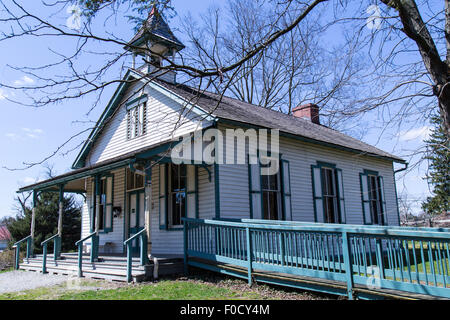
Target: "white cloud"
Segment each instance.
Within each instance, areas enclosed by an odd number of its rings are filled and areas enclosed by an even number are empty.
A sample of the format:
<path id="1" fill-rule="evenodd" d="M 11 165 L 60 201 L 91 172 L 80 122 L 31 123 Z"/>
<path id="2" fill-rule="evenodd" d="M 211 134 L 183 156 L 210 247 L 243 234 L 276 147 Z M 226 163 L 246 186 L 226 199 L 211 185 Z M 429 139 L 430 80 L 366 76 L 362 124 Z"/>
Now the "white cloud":
<path id="1" fill-rule="evenodd" d="M 25 133 L 6 133 L 5 136 L 13 140 L 22 139 L 28 138 L 35 139 L 39 138 L 44 132 L 42 129 L 38 129 L 22 128 L 22 131 Z"/>
<path id="2" fill-rule="evenodd" d="M 32 184 L 38 181 L 37 180 L 36 178 L 29 177 L 25 177 L 22 181 L 23 183 L 28 184 Z"/>
<path id="3" fill-rule="evenodd" d="M 399 140 L 403 141 L 407 141 L 419 139 L 423 141 L 423 140 L 427 139 L 430 133 L 431 128 L 428 126 L 422 126 L 424 127 L 416 128 L 406 131 L 402 131 L 398 134 Z"/>
<path id="4" fill-rule="evenodd" d="M 18 136 L 17 134 L 13 133 L 6 133 L 5 136 L 11 139 L 15 140 Z"/>
<path id="5" fill-rule="evenodd" d="M 0 89 L 0 100 L 3 100 L 7 98 L 9 96 L 3 91 L 5 90 Z"/>
<path id="6" fill-rule="evenodd" d="M 34 80 L 31 78 L 27 76 L 24 76 L 19 80 L 14 81 L 14 84 L 17 85 L 21 85 L 30 84 L 34 83 Z"/>

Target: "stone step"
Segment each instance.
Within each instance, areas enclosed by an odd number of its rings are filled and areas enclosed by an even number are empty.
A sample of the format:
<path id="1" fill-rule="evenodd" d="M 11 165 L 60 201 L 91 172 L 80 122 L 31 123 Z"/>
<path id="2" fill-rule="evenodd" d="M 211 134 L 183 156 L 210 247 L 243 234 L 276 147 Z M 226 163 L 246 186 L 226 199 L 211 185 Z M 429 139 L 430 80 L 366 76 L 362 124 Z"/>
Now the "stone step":
<path id="1" fill-rule="evenodd" d="M 106 265 L 98 264 L 93 265 L 83 265 L 82 268 L 83 271 L 97 271 L 110 270 L 114 272 L 126 272 L 127 268 L 125 267 L 113 267 Z M 56 265 L 52 264 L 47 264 L 46 269 L 48 270 L 52 269 L 53 270 L 63 270 L 74 271 L 78 272 L 78 264 L 60 264 Z M 42 270 L 42 264 L 36 263 L 24 263 L 19 266 L 24 267 Z M 132 267 L 132 272 L 145 272 L 150 266 L 138 266 L 136 267 Z"/>
<path id="2" fill-rule="evenodd" d="M 111 268 L 115 268 L 122 269 L 128 267 L 126 262 L 108 262 L 100 261 L 91 263 L 89 259 L 83 260 L 82 264 L 83 268 L 88 267 L 103 266 L 107 266 Z M 74 266 L 78 267 L 78 260 L 60 260 L 54 261 L 53 259 L 49 260 L 47 258 L 46 266 Z M 43 260 L 38 258 L 33 258 L 23 262 L 30 264 L 41 265 L 42 267 Z M 132 261 L 132 268 L 144 268 L 138 261 Z"/>
<path id="3" fill-rule="evenodd" d="M 86 268 L 87 269 L 83 268 L 83 277 L 95 279 L 101 279 L 115 281 L 126 281 L 127 274 L 126 269 L 121 270 L 106 268 L 97 268 L 94 270 Z M 47 273 L 54 274 L 74 276 L 78 276 L 78 268 L 59 267 L 49 266 L 47 269 Z M 147 278 L 145 271 L 132 269 L 132 277 L 134 282 L 138 282 L 142 281 Z M 21 270 L 32 271 L 40 273 L 42 272 L 42 267 L 33 265 L 22 264 L 20 267 Z"/>

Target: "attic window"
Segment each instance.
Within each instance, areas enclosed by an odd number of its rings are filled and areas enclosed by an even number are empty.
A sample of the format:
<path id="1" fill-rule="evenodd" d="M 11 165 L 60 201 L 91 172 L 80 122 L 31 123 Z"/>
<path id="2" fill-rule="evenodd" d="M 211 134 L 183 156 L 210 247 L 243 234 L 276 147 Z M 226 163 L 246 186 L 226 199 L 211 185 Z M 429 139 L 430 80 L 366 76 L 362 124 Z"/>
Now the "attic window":
<path id="1" fill-rule="evenodd" d="M 147 131 L 147 105 L 145 101 L 144 103 L 138 104 L 130 108 L 127 108 L 127 138 L 128 140 L 145 135 Z"/>

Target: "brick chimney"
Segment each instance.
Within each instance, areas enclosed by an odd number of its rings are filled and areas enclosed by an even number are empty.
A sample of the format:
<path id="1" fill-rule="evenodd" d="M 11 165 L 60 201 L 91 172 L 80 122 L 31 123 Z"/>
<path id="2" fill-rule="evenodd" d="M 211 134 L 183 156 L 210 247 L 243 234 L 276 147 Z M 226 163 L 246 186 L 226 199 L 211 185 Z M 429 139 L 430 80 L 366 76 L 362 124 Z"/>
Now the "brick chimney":
<path id="1" fill-rule="evenodd" d="M 308 103 L 310 104 L 300 105 L 294 108 L 292 111 L 293 116 L 307 120 L 308 120 L 316 124 L 320 124 L 319 115 L 319 108 L 316 104 Z"/>

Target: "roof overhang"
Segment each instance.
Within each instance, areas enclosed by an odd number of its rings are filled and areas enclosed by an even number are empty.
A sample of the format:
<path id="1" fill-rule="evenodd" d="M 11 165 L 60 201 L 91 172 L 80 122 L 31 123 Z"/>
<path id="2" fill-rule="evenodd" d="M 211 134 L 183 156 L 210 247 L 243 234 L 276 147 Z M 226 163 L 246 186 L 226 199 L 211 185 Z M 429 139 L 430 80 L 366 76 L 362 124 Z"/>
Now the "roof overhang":
<path id="1" fill-rule="evenodd" d="M 136 162 L 150 160 L 169 150 L 181 142 L 176 139 L 163 142 L 151 147 L 147 147 L 97 164 L 95 165 L 72 171 L 50 179 L 27 186 L 21 188 L 16 192 L 19 193 L 30 191 L 59 191 L 60 186 L 64 186 L 64 191 L 69 192 L 82 193 L 86 192 L 84 185 L 83 179 L 92 176 L 104 174 L 116 169 L 126 167 Z M 80 188 L 80 182 L 83 182 L 82 186 Z"/>

